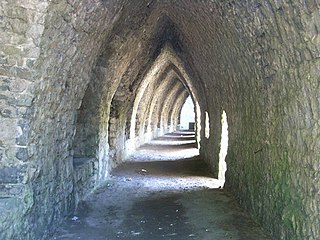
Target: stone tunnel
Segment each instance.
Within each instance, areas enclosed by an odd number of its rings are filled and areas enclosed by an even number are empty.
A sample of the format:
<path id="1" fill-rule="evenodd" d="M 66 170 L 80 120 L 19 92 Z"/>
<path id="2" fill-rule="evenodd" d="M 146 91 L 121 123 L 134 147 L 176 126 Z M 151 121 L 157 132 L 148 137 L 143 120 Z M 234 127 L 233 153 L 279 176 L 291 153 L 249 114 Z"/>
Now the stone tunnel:
<path id="1" fill-rule="evenodd" d="M 46 239 L 49 235 L 89 192 L 108 178 L 112 169 L 121 163 L 134 150 L 147 141 L 177 129 L 182 105 L 189 95 L 194 103 L 196 138 L 201 157 L 207 162 L 214 177 L 218 179 L 221 135 L 221 117 L 224 112 L 228 120 L 229 144 L 226 160 L 228 167 L 225 177 L 225 188 L 274 239 L 320 239 L 320 35 L 320 2 L 316 0 L 250 0 L 236 1 L 201 0 L 197 1 L 145 0 L 132 1 L 128 0 L 1 0 L 0 5 L 0 208 L 0 239 Z"/>

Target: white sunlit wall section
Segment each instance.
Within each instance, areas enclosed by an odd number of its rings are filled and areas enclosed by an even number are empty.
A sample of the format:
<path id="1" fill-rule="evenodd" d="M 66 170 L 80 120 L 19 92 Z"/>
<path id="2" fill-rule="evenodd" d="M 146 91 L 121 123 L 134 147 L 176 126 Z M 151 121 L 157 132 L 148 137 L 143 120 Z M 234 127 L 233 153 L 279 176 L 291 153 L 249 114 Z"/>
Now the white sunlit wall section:
<path id="1" fill-rule="evenodd" d="M 179 129 L 182 130 L 194 130 L 195 118 L 194 105 L 192 100 L 190 96 L 188 96 L 181 110 L 180 119 L 180 124 Z"/>

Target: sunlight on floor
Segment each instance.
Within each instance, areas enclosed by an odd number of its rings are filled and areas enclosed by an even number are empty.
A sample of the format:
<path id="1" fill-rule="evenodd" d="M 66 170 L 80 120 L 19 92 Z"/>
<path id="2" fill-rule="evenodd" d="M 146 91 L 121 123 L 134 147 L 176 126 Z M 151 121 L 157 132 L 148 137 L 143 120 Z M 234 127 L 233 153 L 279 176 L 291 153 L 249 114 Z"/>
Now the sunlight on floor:
<path id="1" fill-rule="evenodd" d="M 128 161 L 130 165 L 130 171 L 133 167 L 145 180 L 143 183 L 143 187 L 149 190 L 170 191 L 190 191 L 202 189 L 211 189 L 223 187 L 223 181 L 212 178 L 207 165 L 199 159 L 199 151 L 196 147 L 195 137 L 194 132 L 175 132 L 156 139 L 142 146 L 129 157 Z"/>
<path id="2" fill-rule="evenodd" d="M 152 181 L 146 181 L 143 183 L 143 187 L 147 188 L 148 190 L 153 191 L 157 190 L 158 191 L 193 191 L 201 189 L 217 189 L 222 187 L 223 181 L 209 177 L 193 176 L 186 176 L 182 177 L 176 176 L 175 177 L 169 176 L 165 176 L 161 178 L 158 177 L 153 179 L 152 175 L 151 177 L 148 179 Z"/>

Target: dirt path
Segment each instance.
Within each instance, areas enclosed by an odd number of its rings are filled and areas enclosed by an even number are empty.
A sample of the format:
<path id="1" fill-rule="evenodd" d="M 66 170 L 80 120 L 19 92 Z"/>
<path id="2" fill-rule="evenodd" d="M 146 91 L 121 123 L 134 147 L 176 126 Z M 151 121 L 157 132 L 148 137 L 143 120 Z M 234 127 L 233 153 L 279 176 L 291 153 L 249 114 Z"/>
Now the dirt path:
<path id="1" fill-rule="evenodd" d="M 220 189 L 217 188 L 222 184 L 218 180 L 211 178 L 206 165 L 199 159 L 197 150 L 195 146 L 193 136 L 185 133 L 175 133 L 155 140 L 139 149 L 136 153 L 131 156 L 131 162 L 126 163 L 114 170 L 111 179 L 98 189 L 80 204 L 75 214 L 76 218 L 69 218 L 60 228 L 52 239 L 80 239 L 91 240 L 136 239 L 140 240 L 175 239 L 179 240 L 192 239 L 206 240 L 243 239 L 261 240 L 268 239 L 247 215 L 239 209 L 238 205 Z"/>

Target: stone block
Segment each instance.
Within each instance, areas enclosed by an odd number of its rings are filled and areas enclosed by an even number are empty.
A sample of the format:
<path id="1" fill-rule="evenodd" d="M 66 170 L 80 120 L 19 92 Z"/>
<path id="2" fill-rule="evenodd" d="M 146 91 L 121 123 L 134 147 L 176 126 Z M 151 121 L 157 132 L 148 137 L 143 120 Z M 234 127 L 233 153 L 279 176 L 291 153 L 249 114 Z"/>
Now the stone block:
<path id="1" fill-rule="evenodd" d="M 24 166 L 13 166 L 11 167 L 4 167 L 0 168 L 0 183 L 4 184 L 7 183 L 18 183 L 22 182 L 26 173 L 26 167 Z"/>
<path id="2" fill-rule="evenodd" d="M 12 119 L 4 118 L 0 116 L 0 127 L 1 125 L 0 132 L 0 141 L 2 141 L 4 143 L 8 143 L 12 142 L 15 138 L 19 136 L 19 133 L 16 127 L 16 125 L 17 121 Z"/>

